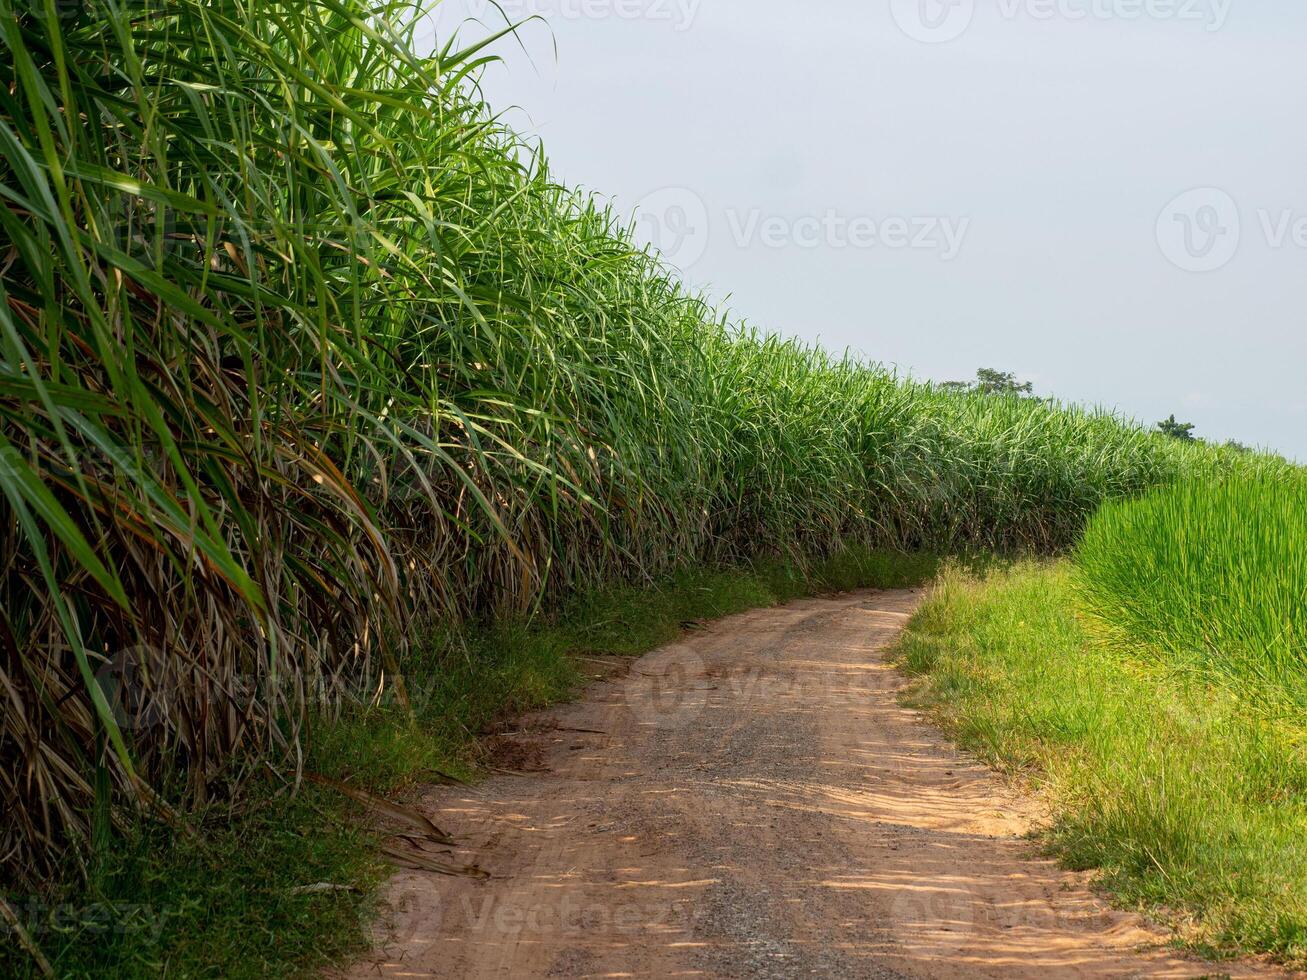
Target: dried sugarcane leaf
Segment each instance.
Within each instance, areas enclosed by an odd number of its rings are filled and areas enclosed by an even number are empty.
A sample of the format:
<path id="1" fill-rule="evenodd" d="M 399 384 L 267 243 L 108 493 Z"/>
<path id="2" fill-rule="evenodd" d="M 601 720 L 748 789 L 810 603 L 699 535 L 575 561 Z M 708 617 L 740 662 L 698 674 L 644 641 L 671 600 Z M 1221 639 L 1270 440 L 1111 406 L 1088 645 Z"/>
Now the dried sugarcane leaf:
<path id="1" fill-rule="evenodd" d="M 446 875 L 483 879 L 487 879 L 492 876 L 477 865 L 457 865 L 435 859 L 424 853 L 411 848 L 388 842 L 381 845 L 380 852 L 393 864 L 410 870 L 425 871 Z"/>
<path id="2" fill-rule="evenodd" d="M 305 778 L 312 782 L 335 790 L 375 811 L 419 830 L 430 839 L 439 843 L 452 845 L 456 843 L 452 836 L 439 828 L 428 817 L 413 809 L 384 799 L 336 780 L 313 773 L 305 773 Z"/>

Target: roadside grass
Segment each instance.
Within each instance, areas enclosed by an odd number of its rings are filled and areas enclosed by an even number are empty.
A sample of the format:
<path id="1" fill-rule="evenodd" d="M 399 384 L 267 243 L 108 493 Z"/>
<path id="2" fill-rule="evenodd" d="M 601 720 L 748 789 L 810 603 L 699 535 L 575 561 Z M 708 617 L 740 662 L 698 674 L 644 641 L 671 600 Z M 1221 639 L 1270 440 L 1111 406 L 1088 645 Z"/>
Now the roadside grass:
<path id="1" fill-rule="evenodd" d="M 6 895 L 29 933 L 59 977 L 230 977 L 305 976 L 364 952 L 377 910 L 375 892 L 387 873 L 360 807 L 332 790 L 305 781 L 294 794 L 282 775 L 256 780 L 239 814 L 215 805 L 188 818 L 194 834 L 179 834 L 158 823 L 141 823 L 101 848 L 86 886 L 40 898 Z M 676 638 L 687 621 L 719 617 L 807 595 L 869 586 L 902 587 L 927 582 L 939 566 L 935 558 L 846 549 L 827 559 L 804 565 L 774 560 L 745 567 L 688 569 L 655 584 L 607 588 L 577 599 L 549 622 L 488 625 L 456 632 L 434 630 L 405 665 L 413 714 L 391 704 L 354 710 L 313 727 L 305 769 L 374 793 L 400 797 L 410 787 L 446 776 L 474 780 L 485 762 L 478 736 L 512 715 L 565 699 L 577 692 L 585 677 L 574 654 L 632 657 Z M 0 924 L 0 976 L 39 977 L 31 959 Z M 304 892 L 319 882 L 347 889 Z"/>
<path id="2" fill-rule="evenodd" d="M 1150 912 L 1175 926 L 1177 941 L 1211 954 L 1268 953 L 1299 966 L 1307 960 L 1307 762 L 1302 729 L 1282 714 L 1267 715 L 1235 687 L 1190 671 L 1172 669 L 1139 647 L 1104 642 L 1092 633 L 1078 607 L 1077 571 L 1067 562 L 992 568 L 982 573 L 946 568 L 895 651 L 898 664 L 918 679 L 909 696 L 960 742 L 989 763 L 1030 780 L 1048 801 L 1051 823 L 1041 834 L 1051 853 L 1074 869 L 1101 869 L 1100 884 L 1121 905 Z"/>
<path id="3" fill-rule="evenodd" d="M 1125 638 L 1143 644 L 1157 660 L 1238 687 L 1244 697 L 1264 702 L 1265 708 L 1301 718 L 1307 706 L 1307 484 L 1298 468 L 1256 472 L 1231 472 L 1218 479 L 1188 477 L 1136 499 L 1109 502 L 1092 518 L 1075 556 L 1085 600 L 1095 632 L 1110 640 Z"/>

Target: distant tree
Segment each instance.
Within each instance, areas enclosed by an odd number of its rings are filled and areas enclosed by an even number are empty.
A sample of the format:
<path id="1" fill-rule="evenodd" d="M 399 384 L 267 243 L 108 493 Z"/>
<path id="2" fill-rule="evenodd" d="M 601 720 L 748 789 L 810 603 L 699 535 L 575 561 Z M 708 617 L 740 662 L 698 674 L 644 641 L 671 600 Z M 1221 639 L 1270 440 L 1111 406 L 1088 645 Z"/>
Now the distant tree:
<path id="1" fill-rule="evenodd" d="M 1253 448 L 1236 440 L 1231 439 L 1224 442 L 1224 448 L 1242 454 L 1249 455 L 1255 452 Z"/>
<path id="2" fill-rule="evenodd" d="M 1019 382 L 1014 373 L 982 368 L 977 371 L 976 380 L 967 382 L 945 382 L 940 387 L 946 390 L 960 392 L 969 392 L 988 395 L 1014 394 L 1020 396 L 1030 395 L 1034 390 L 1032 382 Z"/>
<path id="3" fill-rule="evenodd" d="M 1194 433 L 1195 425 L 1191 423 L 1180 423 L 1173 413 L 1169 418 L 1158 423 L 1157 430 L 1163 434 L 1181 441 L 1190 442 L 1197 441 Z"/>
<path id="4" fill-rule="evenodd" d="M 977 370 L 977 379 L 974 386 L 977 391 L 984 394 L 1010 394 L 1027 395 L 1033 393 L 1033 382 L 1019 382 L 1014 374 L 986 368 Z"/>

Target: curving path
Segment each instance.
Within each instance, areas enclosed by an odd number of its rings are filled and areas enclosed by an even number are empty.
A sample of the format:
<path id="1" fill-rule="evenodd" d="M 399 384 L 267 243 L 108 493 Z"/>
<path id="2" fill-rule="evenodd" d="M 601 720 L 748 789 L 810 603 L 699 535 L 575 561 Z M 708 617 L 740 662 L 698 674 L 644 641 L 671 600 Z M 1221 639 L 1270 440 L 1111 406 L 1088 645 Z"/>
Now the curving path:
<path id="1" fill-rule="evenodd" d="M 524 720 L 519 732 L 501 738 L 501 751 L 531 773 L 499 775 L 473 788 L 431 788 L 421 804 L 439 824 L 462 836 L 461 862 L 474 861 L 494 876 L 486 881 L 401 871 L 385 893 L 390 912 L 375 957 L 347 971 L 350 977 L 849 977 L 1191 977 L 1264 973 L 1251 966 L 1208 966 L 1164 948 L 1165 935 L 1132 915 L 1112 911 L 1086 888 L 1085 878 L 1061 871 L 1023 838 L 1038 813 L 998 776 L 961 753 L 896 698 L 905 682 L 882 658 L 921 595 L 897 590 L 809 600 L 730 617 L 635 662 L 629 673 L 594 684 L 583 701 Z"/>

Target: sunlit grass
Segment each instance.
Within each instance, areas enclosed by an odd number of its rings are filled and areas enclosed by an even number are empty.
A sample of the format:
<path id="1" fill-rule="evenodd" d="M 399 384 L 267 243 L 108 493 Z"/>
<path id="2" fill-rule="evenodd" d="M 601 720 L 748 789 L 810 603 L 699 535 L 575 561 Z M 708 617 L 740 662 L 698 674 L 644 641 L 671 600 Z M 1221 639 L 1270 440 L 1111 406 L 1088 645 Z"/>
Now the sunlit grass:
<path id="1" fill-rule="evenodd" d="M 1307 852 L 1301 845 L 1307 826 L 1307 759 L 1301 727 L 1283 715 L 1264 715 L 1220 675 L 1208 679 L 1161 665 L 1144 646 L 1102 642 L 1092 634 L 1077 606 L 1076 574 L 1068 563 L 1023 565 L 977 577 L 954 571 L 944 575 L 906 633 L 896 653 L 900 665 L 921 678 L 913 694 L 955 738 L 988 761 L 1032 781 L 1049 803 L 1052 822 L 1043 839 L 1070 867 L 1102 869 L 1101 883 L 1122 904 L 1151 911 L 1174 923 L 1182 940 L 1204 949 L 1268 951 L 1300 963 L 1307 955 Z"/>
<path id="2" fill-rule="evenodd" d="M 1144 643 L 1166 664 L 1237 685 L 1245 698 L 1283 702 L 1302 719 L 1307 708 L 1307 482 L 1298 470 L 1272 474 L 1186 479 L 1134 501 L 1111 502 L 1095 516 L 1075 554 L 1087 611 L 1092 612 L 1095 628 L 1105 636 Z"/>

